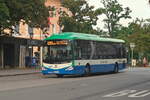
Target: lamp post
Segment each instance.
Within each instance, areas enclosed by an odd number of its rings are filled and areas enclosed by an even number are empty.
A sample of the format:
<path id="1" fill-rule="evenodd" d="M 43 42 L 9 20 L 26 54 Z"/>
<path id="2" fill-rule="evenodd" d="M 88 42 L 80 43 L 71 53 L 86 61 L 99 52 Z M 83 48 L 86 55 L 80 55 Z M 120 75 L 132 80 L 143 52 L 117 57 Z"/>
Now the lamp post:
<path id="1" fill-rule="evenodd" d="M 135 43 L 130 43 L 131 53 L 131 65 L 132 67 L 133 56 L 134 58 L 133 54 L 135 46 Z"/>
<path id="2" fill-rule="evenodd" d="M 128 65 L 130 60 L 129 53 L 129 48 L 128 47 L 124 48 L 126 49 L 126 53 L 127 57 L 126 55 L 127 59 L 127 63 Z"/>

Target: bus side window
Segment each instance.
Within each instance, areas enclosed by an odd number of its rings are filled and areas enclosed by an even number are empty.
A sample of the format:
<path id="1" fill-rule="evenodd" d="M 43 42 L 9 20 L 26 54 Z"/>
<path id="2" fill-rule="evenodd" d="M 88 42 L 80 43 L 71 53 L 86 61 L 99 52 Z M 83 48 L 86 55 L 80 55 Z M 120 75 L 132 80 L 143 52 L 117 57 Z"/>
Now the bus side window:
<path id="1" fill-rule="evenodd" d="M 80 60 L 81 58 L 81 48 L 79 47 L 78 46 L 75 50 L 75 58 L 76 60 Z"/>
<path id="2" fill-rule="evenodd" d="M 81 49 L 79 50 L 75 49 L 77 50 L 75 51 L 81 55 L 80 56 L 78 59 L 86 59 L 84 60 L 89 59 L 90 59 L 91 51 L 90 41 L 82 40 L 76 40 L 77 44 L 77 47 Z M 77 52 L 77 51 L 81 51 L 79 52 Z"/>
<path id="3" fill-rule="evenodd" d="M 123 43 L 122 48 L 123 56 L 121 57 L 126 58 L 127 54 L 126 53 L 126 49 L 124 44 Z"/>
<path id="4" fill-rule="evenodd" d="M 75 42 L 74 55 L 76 60 L 78 60 L 82 59 L 82 45 L 81 40 L 76 40 Z"/>

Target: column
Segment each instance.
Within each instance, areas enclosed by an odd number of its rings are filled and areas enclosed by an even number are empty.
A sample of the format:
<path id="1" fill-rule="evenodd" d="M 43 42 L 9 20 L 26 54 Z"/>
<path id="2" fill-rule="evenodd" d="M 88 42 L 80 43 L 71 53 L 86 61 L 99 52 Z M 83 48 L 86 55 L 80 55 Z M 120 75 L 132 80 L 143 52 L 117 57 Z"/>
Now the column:
<path id="1" fill-rule="evenodd" d="M 42 66 L 43 62 L 43 57 L 42 59 L 43 54 L 42 56 L 43 52 L 42 54 L 43 48 L 41 45 L 40 50 L 40 66 Z"/>

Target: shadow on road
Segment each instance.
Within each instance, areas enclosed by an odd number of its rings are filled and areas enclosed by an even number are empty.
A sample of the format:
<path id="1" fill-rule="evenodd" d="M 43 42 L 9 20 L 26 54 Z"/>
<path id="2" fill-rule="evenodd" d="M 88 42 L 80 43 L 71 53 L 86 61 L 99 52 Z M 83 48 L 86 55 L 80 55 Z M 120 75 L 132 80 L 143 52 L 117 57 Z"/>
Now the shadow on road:
<path id="1" fill-rule="evenodd" d="M 124 73 L 124 72 L 115 73 L 109 72 L 110 73 L 106 72 L 108 73 L 99 73 L 87 75 L 64 75 L 62 78 L 68 79 L 66 78 L 82 78 L 91 77 L 100 76 L 113 75 Z M 58 78 L 57 75 L 45 75 L 41 77 L 48 79 L 46 78 Z M 60 78 L 59 77 L 59 79 L 60 79 Z"/>

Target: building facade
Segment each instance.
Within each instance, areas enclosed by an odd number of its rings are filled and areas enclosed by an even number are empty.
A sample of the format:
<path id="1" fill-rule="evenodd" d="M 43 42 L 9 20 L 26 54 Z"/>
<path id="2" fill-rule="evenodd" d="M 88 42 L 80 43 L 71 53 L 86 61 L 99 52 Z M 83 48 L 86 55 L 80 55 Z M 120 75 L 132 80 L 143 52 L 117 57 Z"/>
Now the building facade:
<path id="1" fill-rule="evenodd" d="M 61 1 L 63 0 L 46 0 L 45 4 L 47 8 L 48 7 L 54 7 L 55 11 L 51 11 L 53 12 L 49 11 L 50 15 L 48 19 L 49 21 L 49 27 L 47 31 L 49 34 L 50 35 L 54 34 L 52 33 L 57 33 L 55 34 L 60 33 L 61 29 L 60 31 L 60 26 L 58 25 L 59 17 L 59 13 L 58 12 L 63 9 L 61 5 Z"/>
<path id="2" fill-rule="evenodd" d="M 58 24 L 59 18 L 59 14 L 58 12 L 63 9 L 61 6 L 61 4 L 62 0 L 45 0 L 45 6 L 48 7 L 54 7 L 55 9 L 55 11 L 49 11 L 49 15 L 50 15 L 48 19 L 49 23 L 49 27 L 47 27 L 47 31 L 46 34 L 39 28 L 32 28 L 27 25 L 22 19 L 19 24 L 20 25 L 13 26 L 14 31 L 12 35 L 12 37 L 4 37 L 0 36 L 0 41 L 2 41 L 0 44 L 0 69 L 7 68 L 17 68 L 15 67 L 24 68 L 26 65 L 26 58 L 27 56 L 31 56 L 31 57 L 35 56 L 35 52 L 39 53 L 40 51 L 40 45 L 42 41 L 39 41 L 49 36 L 50 36 L 55 33 L 55 34 L 59 34 L 61 30 Z M 10 31 L 6 29 L 5 32 L 10 33 Z M 53 12 L 53 17 L 52 15 Z M 6 39 L 8 40 L 5 40 Z"/>
<path id="3" fill-rule="evenodd" d="M 39 28 L 32 28 L 27 25 L 22 19 L 19 24 L 15 26 L 13 26 L 14 31 L 13 32 L 12 36 L 14 37 L 25 38 L 30 39 L 32 34 L 32 39 L 35 39 L 42 40 L 46 37 L 52 35 L 53 33 L 57 34 L 60 33 L 61 29 L 60 31 L 60 26 L 58 25 L 59 17 L 59 11 L 63 9 L 66 9 L 62 7 L 61 4 L 62 0 L 45 0 L 45 6 L 47 7 L 51 7 L 55 8 L 55 11 L 49 11 L 49 16 L 48 20 L 49 24 L 49 27 L 47 27 L 47 34 L 44 33 L 44 35 L 41 29 Z M 5 32 L 9 34 L 10 32 L 10 31 L 6 29 Z"/>
<path id="4" fill-rule="evenodd" d="M 53 33 L 58 34 L 56 33 L 60 33 L 61 29 L 60 31 L 60 26 L 58 24 L 59 18 L 59 14 L 58 12 L 63 9 L 61 5 L 61 1 L 63 0 L 45 0 L 45 6 L 48 7 L 54 7 L 55 9 L 55 11 L 51 12 L 50 10 L 49 13 L 49 17 L 48 19 L 49 23 L 49 27 L 47 27 L 47 34 L 44 33 L 44 35 L 41 29 L 39 28 L 32 28 L 30 27 L 22 21 L 21 21 L 19 25 L 14 28 L 18 31 L 19 31 L 20 34 L 19 35 L 17 34 L 16 33 L 15 37 L 28 38 L 30 38 L 30 36 L 33 32 L 33 36 L 32 39 L 35 39 L 42 40 L 48 36 L 52 35 Z"/>

